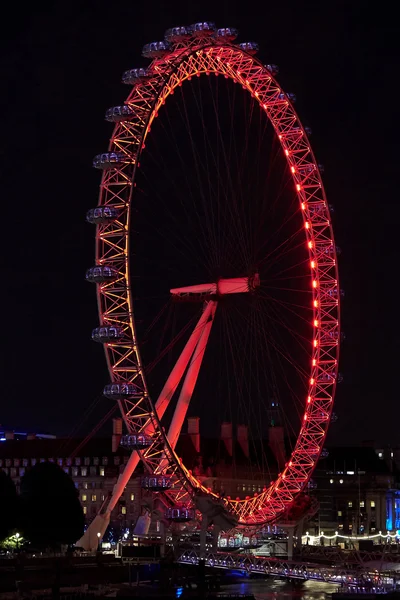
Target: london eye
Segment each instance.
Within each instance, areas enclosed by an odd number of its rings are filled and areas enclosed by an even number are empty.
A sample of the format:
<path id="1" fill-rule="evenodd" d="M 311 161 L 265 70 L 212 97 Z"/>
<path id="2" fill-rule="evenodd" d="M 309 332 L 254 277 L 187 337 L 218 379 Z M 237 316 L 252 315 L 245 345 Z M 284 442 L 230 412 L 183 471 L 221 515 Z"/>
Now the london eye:
<path id="1" fill-rule="evenodd" d="M 331 417 L 337 381 L 340 338 L 338 266 L 332 223 L 319 165 L 311 147 L 309 129 L 302 124 L 295 109 L 295 95 L 285 92 L 277 79 L 278 67 L 259 61 L 256 42 L 236 43 L 238 32 L 232 28 L 217 29 L 211 21 L 168 29 L 163 40 L 145 45 L 142 54 L 149 64 L 124 72 L 122 81 L 131 88 L 124 104 L 107 109 L 106 120 L 115 125 L 107 151 L 94 157 L 94 166 L 102 172 L 98 206 L 88 211 L 87 220 L 96 226 L 96 263 L 86 272 L 86 279 L 96 285 L 99 319 L 91 338 L 104 346 L 110 380 L 103 394 L 118 405 L 125 429 L 121 441 L 132 453 L 106 510 L 109 515 L 139 462 L 142 466 L 142 488 L 161 497 L 168 512 L 181 520 L 193 519 L 202 502 L 221 505 L 238 525 L 256 527 L 277 521 L 306 489 L 323 448 Z M 233 422 L 251 433 L 246 439 L 259 469 L 260 488 L 250 495 L 229 495 L 212 485 L 213 475 L 181 460 L 178 443 L 187 415 L 199 415 L 208 435 L 213 436 L 220 423 Z M 276 473 L 270 468 L 261 441 L 270 418 L 281 420 L 290 442 Z"/>

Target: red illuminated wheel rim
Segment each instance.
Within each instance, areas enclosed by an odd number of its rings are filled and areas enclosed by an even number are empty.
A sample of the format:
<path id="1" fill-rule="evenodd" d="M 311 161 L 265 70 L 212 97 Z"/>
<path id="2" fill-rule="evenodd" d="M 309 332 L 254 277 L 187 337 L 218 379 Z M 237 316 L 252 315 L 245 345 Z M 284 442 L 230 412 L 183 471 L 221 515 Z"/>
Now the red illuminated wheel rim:
<path id="1" fill-rule="evenodd" d="M 174 483 L 164 494 L 171 504 L 187 503 L 194 494 L 201 492 L 224 503 L 227 510 L 234 514 L 241 524 L 258 525 L 274 521 L 289 508 L 308 483 L 322 450 L 331 417 L 338 372 L 340 330 L 339 323 L 339 294 L 336 250 L 329 211 L 322 180 L 307 134 L 298 117 L 289 98 L 275 78 L 271 67 L 265 66 L 250 53 L 251 47 L 241 47 L 210 30 L 200 37 L 187 36 L 159 49 L 148 68 L 132 75 L 132 89 L 125 102 L 126 114 L 114 114 L 116 123 L 107 154 L 97 160 L 106 164 L 101 181 L 99 208 L 110 208 L 109 217 L 97 220 L 96 245 L 96 265 L 113 269 L 114 276 L 97 282 L 100 323 L 103 328 L 116 328 L 119 337 L 108 339 L 104 345 L 110 378 L 114 384 L 135 386 L 134 398 L 121 396 L 117 400 L 126 427 L 131 436 L 151 430 L 151 443 L 136 449 L 148 473 L 166 475 Z M 255 497 L 239 500 L 222 498 L 204 487 L 185 466 L 172 448 L 162 428 L 148 391 L 137 338 L 133 289 L 134 266 L 130 264 L 130 237 L 138 164 L 153 122 L 175 89 L 191 77 L 218 74 L 234 81 L 244 88 L 260 106 L 272 124 L 286 158 L 303 217 L 305 245 L 308 251 L 313 317 L 313 337 L 309 340 L 311 356 L 308 391 L 304 400 L 304 411 L 300 432 L 289 460 L 277 479 Z"/>

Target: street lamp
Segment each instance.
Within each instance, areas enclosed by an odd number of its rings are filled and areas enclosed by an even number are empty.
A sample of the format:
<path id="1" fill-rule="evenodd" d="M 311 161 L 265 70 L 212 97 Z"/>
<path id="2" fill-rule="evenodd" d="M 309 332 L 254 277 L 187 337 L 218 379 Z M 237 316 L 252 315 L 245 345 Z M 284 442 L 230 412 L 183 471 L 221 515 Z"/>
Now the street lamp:
<path id="1" fill-rule="evenodd" d="M 98 545 L 97 550 L 99 553 L 100 549 L 100 542 L 101 534 L 99 531 L 97 534 L 98 541 Z"/>
<path id="2" fill-rule="evenodd" d="M 18 532 L 15 534 L 16 542 L 16 548 L 18 552 L 19 549 L 19 542 L 20 534 Z"/>

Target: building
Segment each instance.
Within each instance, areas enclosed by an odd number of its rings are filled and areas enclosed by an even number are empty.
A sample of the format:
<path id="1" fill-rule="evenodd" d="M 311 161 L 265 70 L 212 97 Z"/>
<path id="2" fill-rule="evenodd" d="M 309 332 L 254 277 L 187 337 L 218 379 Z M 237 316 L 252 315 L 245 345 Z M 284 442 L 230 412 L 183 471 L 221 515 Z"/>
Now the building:
<path id="1" fill-rule="evenodd" d="M 312 492 L 318 499 L 320 507 L 318 514 L 309 526 L 310 534 L 317 535 L 323 532 L 327 535 L 332 535 L 336 532 L 345 535 L 375 535 L 380 533 L 394 532 L 400 529 L 400 472 L 397 459 L 398 454 L 396 450 L 374 448 L 373 443 L 360 447 L 338 447 L 329 449 L 329 455 L 325 458 L 321 459 L 313 475 Z"/>
<path id="2" fill-rule="evenodd" d="M 47 461 L 56 463 L 72 478 L 78 491 L 87 523 L 91 521 L 112 495 L 113 488 L 129 457 L 129 451 L 116 443 L 113 453 L 111 438 L 91 438 L 85 444 L 83 440 L 56 438 L 52 436 L 15 434 L 12 432 L 0 433 L 0 468 L 11 477 L 18 489 L 22 478 L 26 470 L 38 463 Z M 132 528 L 141 512 L 141 496 L 140 477 L 131 479 L 111 516 L 111 528 L 117 532 Z"/>

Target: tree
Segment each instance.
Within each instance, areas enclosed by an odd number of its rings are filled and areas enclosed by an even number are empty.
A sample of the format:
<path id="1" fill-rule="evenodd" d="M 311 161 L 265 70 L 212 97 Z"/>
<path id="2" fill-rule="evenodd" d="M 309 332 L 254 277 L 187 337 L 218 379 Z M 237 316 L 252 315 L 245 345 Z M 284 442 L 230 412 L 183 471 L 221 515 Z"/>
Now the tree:
<path id="1" fill-rule="evenodd" d="M 17 519 L 18 511 L 17 507 L 18 503 L 18 498 L 15 486 L 12 480 L 4 471 L 0 471 L 0 542 L 4 541 L 4 539 L 10 536 L 17 526 Z"/>
<path id="2" fill-rule="evenodd" d="M 78 493 L 72 480 L 58 465 L 48 462 L 39 463 L 25 474 L 21 481 L 21 513 L 22 517 L 21 528 L 24 536 L 35 546 L 39 548 L 51 547 L 55 548 L 63 544 L 73 544 L 82 536 L 84 529 L 84 517 L 82 508 L 79 500 Z"/>

